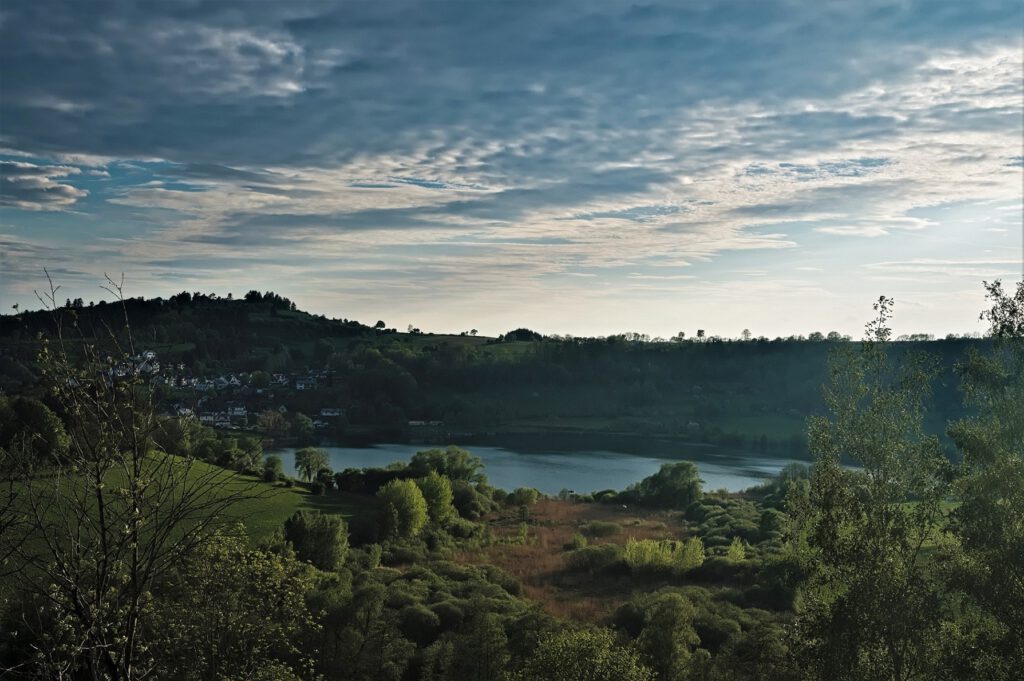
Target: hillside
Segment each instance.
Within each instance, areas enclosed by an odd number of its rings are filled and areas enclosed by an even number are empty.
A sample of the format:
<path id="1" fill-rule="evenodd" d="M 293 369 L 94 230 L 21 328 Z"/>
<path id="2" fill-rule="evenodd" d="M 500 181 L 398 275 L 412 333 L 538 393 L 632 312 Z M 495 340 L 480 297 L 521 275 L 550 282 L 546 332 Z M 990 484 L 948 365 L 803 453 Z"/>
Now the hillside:
<path id="1" fill-rule="evenodd" d="M 543 338 L 522 328 L 498 338 L 396 332 L 379 321 L 375 326 L 307 314 L 277 294 L 252 292 L 239 301 L 183 292 L 170 298 L 84 305 L 76 300 L 60 311 L 66 335 L 84 342 L 130 323 L 134 345 L 144 371 L 150 372 L 164 411 L 200 414 L 208 425 L 244 430 L 271 431 L 278 441 L 514 443 L 516 447 L 568 449 L 594 447 L 643 451 L 651 437 L 802 454 L 806 416 L 821 412 L 828 354 L 850 344 L 843 340 L 788 339 L 649 341 L 635 334 L 595 338 Z M 50 312 L 0 316 L 0 388 L 10 394 L 34 391 L 34 361 L 39 335 L 53 335 L 56 321 Z M 962 410 L 954 367 L 970 347 L 987 345 L 984 339 L 893 342 L 893 355 L 923 350 L 935 355 L 944 368 L 928 415 L 934 432 Z M 286 415 L 271 427 L 259 418 L 270 410 Z"/>

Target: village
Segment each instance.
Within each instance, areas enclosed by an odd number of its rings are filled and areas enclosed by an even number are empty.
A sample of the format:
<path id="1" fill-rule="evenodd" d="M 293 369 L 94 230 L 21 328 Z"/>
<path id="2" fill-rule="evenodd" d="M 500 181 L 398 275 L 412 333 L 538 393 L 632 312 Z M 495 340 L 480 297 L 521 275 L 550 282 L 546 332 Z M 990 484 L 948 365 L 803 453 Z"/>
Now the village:
<path id="1" fill-rule="evenodd" d="M 255 431 L 280 438 L 289 435 L 302 440 L 318 440 L 341 436 L 348 425 L 348 408 L 341 405 L 346 391 L 333 369 L 325 368 L 273 373 L 261 372 L 230 372 L 209 376 L 196 375 L 185 363 L 161 363 L 155 351 L 147 350 L 136 356 L 130 365 L 121 364 L 112 372 L 119 377 L 138 375 L 155 387 L 162 415 L 196 419 L 201 425 L 222 430 Z M 425 435 L 445 427 L 441 420 L 412 419 L 403 423 L 411 431 Z"/>

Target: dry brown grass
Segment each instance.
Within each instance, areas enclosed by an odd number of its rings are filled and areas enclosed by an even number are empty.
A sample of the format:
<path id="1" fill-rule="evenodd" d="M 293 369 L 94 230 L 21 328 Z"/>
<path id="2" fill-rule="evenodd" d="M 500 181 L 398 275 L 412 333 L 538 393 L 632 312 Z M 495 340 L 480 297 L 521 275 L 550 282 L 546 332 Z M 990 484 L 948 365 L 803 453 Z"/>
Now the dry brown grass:
<path id="1" fill-rule="evenodd" d="M 531 508 L 528 524 L 528 540 L 526 544 L 500 543 L 517 539 L 522 521 L 516 510 L 506 511 L 488 519 L 492 533 L 499 543 L 473 551 L 461 552 L 454 557 L 459 562 L 479 564 L 488 563 L 501 567 L 521 583 L 525 597 L 541 604 L 552 615 L 579 621 L 597 622 L 606 620 L 618 606 L 630 596 L 633 586 L 627 578 L 599 578 L 589 575 L 566 574 L 564 570 L 567 553 L 563 547 L 587 523 L 597 521 L 614 522 L 622 526 L 622 531 L 610 536 L 590 539 L 590 544 L 609 543 L 624 545 L 629 537 L 640 539 L 667 539 L 685 537 L 685 526 L 678 513 L 669 513 L 602 504 L 588 504 L 548 499 L 543 499 Z"/>

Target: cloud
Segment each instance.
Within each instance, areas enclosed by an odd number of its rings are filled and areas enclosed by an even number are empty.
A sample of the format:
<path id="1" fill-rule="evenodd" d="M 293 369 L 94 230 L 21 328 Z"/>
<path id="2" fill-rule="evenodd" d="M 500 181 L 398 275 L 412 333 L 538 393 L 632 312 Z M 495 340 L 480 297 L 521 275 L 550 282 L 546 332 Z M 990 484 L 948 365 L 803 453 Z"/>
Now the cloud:
<path id="1" fill-rule="evenodd" d="M 60 210 L 73 205 L 81 199 L 87 196 L 89 192 L 57 179 L 81 173 L 79 168 L 64 166 L 46 166 L 16 161 L 0 161 L 0 206 L 7 206 L 27 210 Z"/>
<path id="2" fill-rule="evenodd" d="M 338 274 L 350 295 L 361 277 L 392 280 L 387 287 L 413 295 L 441 287 L 451 299 L 517 291 L 527 297 L 567 279 L 622 283 L 627 270 L 646 276 L 654 266 L 693 266 L 696 278 L 765 269 L 764 262 L 812 262 L 828 273 L 880 260 L 870 249 L 928 235 L 949 224 L 932 210 L 948 203 L 969 204 L 982 216 L 1020 194 L 1022 115 L 1020 8 L 1000 0 L 818 3 L 711 1 L 638 5 L 628 0 L 540 3 L 350 3 L 193 0 L 185 4 L 8 0 L 0 33 L 0 63 L 5 65 L 0 159 L 50 170 L 4 177 L 5 231 L 36 237 L 58 248 L 74 232 L 76 247 L 116 269 L 135 267 L 162 282 L 231 272 L 230 281 L 278 274 L 297 287 L 319 285 L 319 278 L 298 276 L 303 265 Z M 39 221 L 17 211 L 75 207 L 79 222 Z M 1011 235 L 1019 224 L 1016 213 L 986 223 L 987 235 Z"/>
<path id="3" fill-rule="evenodd" d="M 967 278 L 974 281 L 987 280 L 1016 275 L 1024 264 L 1020 258 L 990 258 L 945 259 L 923 258 L 901 261 L 889 261 L 866 264 L 865 269 L 887 275 L 936 275 L 947 278 Z"/>

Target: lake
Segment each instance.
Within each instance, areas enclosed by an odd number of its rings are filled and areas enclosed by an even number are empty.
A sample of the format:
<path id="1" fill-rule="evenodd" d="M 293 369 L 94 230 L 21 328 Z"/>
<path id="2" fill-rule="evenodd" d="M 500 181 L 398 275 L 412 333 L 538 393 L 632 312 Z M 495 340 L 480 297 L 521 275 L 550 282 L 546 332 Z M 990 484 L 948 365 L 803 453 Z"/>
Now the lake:
<path id="1" fill-rule="evenodd" d="M 797 460 L 772 455 L 725 450 L 714 447 L 696 446 L 671 458 L 664 458 L 598 450 L 565 452 L 551 451 L 517 451 L 501 447 L 473 445 L 465 448 L 484 462 L 486 475 L 493 486 L 508 490 L 520 487 L 532 487 L 548 494 L 556 494 L 564 488 L 583 493 L 606 489 L 620 490 L 656 472 L 661 464 L 689 459 L 697 464 L 706 490 L 723 489 L 737 491 L 751 487 L 774 475 L 786 465 Z M 408 462 L 415 452 L 430 448 L 430 445 L 382 444 L 364 448 L 342 447 L 323 447 L 330 457 L 330 465 L 336 472 L 348 468 L 385 467 L 395 461 Z M 296 475 L 293 448 L 272 452 L 282 456 L 286 473 Z"/>

